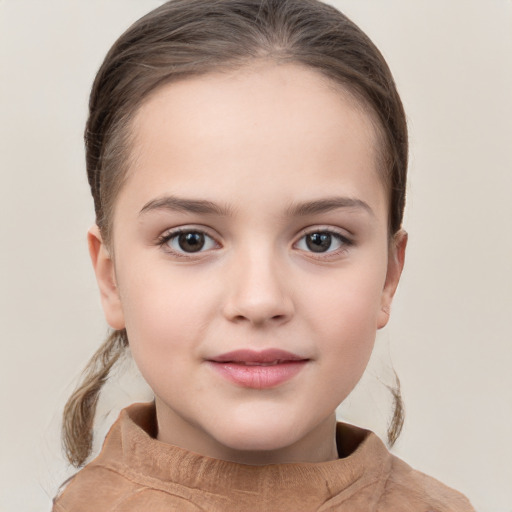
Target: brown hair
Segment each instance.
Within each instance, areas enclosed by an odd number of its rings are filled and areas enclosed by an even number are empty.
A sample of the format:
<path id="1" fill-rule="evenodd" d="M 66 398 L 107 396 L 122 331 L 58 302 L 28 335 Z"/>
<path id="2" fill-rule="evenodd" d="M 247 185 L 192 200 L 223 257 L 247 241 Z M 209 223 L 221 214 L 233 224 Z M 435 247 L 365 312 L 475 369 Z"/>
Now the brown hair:
<path id="1" fill-rule="evenodd" d="M 381 141 L 381 170 L 384 182 L 389 192 L 389 232 L 391 236 L 400 229 L 404 212 L 408 146 L 405 114 L 390 71 L 382 55 L 366 35 L 352 22 L 335 8 L 314 0 L 173 0 L 162 5 L 139 20 L 122 35 L 109 51 L 95 79 L 90 97 L 89 114 L 85 134 L 87 171 L 95 206 L 96 220 L 106 244 L 111 242 L 113 210 L 116 198 L 125 178 L 130 154 L 130 123 L 141 104 L 160 86 L 184 78 L 248 65 L 254 58 L 301 64 L 316 70 L 354 95 L 375 120 Z M 63 441 L 68 458 L 75 466 L 82 465 L 90 453 L 92 437 L 91 432 L 99 392 L 111 369 L 128 344 L 126 332 L 113 333 L 93 357 L 86 368 L 82 382 L 67 403 L 64 413 Z M 404 420 L 398 382 L 393 391 L 395 412 L 387 434 L 391 445 L 398 436 Z"/>

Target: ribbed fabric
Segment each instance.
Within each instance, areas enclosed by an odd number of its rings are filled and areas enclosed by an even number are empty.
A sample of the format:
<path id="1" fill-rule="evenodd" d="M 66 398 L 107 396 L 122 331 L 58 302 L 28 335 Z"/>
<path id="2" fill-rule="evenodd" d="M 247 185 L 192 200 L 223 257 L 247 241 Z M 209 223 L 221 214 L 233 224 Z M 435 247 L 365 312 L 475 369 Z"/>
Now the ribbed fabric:
<path id="1" fill-rule="evenodd" d="M 325 463 L 297 463 L 254 466 L 213 459 L 158 441 L 153 437 L 156 423 L 154 404 L 133 404 L 123 411 L 109 432 L 100 455 L 78 473 L 55 501 L 53 512 L 88 512 L 263 511 L 417 512 L 475 512 L 466 498 L 432 478 L 414 470 L 404 462 L 389 453 L 378 437 L 371 432 L 341 423 L 337 427 L 338 450 L 342 458 Z"/>

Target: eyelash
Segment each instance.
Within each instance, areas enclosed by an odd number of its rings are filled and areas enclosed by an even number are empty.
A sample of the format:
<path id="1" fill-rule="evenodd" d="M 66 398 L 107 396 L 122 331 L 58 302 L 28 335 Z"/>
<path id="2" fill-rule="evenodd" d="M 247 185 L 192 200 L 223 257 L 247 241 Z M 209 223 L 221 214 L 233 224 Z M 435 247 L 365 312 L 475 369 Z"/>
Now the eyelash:
<path id="1" fill-rule="evenodd" d="M 186 259 L 195 258 L 205 252 L 208 252 L 211 248 L 204 250 L 201 249 L 195 252 L 184 252 L 176 250 L 169 246 L 169 242 L 183 234 L 199 234 L 209 239 L 218 247 L 219 245 L 212 236 L 209 235 L 204 229 L 189 227 L 172 230 L 165 233 L 158 237 L 158 244 L 162 249 L 176 257 Z M 334 250 L 329 250 L 322 252 L 309 251 L 300 249 L 312 257 L 322 259 L 326 259 L 337 256 L 341 254 L 354 244 L 352 240 L 346 236 L 331 228 L 321 228 L 303 231 L 297 242 L 292 245 L 295 247 L 308 236 L 313 235 L 328 235 L 339 242 L 340 247 Z"/>
<path id="2" fill-rule="evenodd" d="M 312 229 L 304 230 L 297 242 L 293 245 L 296 246 L 308 236 L 315 235 L 329 235 L 331 238 L 331 242 L 336 239 L 340 246 L 336 249 L 323 252 L 308 251 L 304 250 L 308 255 L 310 257 L 321 259 L 329 259 L 340 255 L 347 251 L 350 247 L 354 245 L 354 241 L 338 231 L 332 228 L 326 228 L 319 227 Z"/>
<path id="3" fill-rule="evenodd" d="M 169 244 L 169 242 L 183 234 L 199 234 L 213 241 L 215 245 L 219 245 L 212 236 L 209 235 L 204 229 L 200 228 L 186 227 L 188 228 L 181 228 L 166 232 L 158 238 L 158 244 L 162 249 L 176 257 L 186 259 L 196 257 L 207 251 L 200 250 L 196 252 L 192 252 L 188 253 L 183 251 L 183 252 L 173 249 Z"/>

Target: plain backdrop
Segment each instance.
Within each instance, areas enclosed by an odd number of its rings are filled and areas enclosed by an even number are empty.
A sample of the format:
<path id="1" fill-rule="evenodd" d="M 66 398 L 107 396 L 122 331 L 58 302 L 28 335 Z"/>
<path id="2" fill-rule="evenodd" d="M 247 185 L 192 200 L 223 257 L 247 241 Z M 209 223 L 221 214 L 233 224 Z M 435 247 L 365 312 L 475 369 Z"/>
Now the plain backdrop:
<path id="1" fill-rule="evenodd" d="M 369 372 L 340 410 L 340 416 L 384 434 L 390 411 L 385 384 L 391 382 L 391 363 L 401 378 L 407 416 L 404 431 L 394 451 L 407 462 L 467 494 L 479 512 L 512 512 L 512 166 L 512 2 L 508 0 L 340 0 L 332 2 L 365 30 L 385 55 L 395 76 L 409 119 L 411 143 L 410 183 L 405 227 L 410 234 L 406 267 L 389 326 L 380 334 Z M 96 71 L 110 45 L 131 22 L 162 2 L 147 0 L 0 0 L 0 332 L 1 338 L 0 511 L 49 511 L 51 498 L 70 470 L 60 452 L 59 425 L 62 408 L 82 367 L 104 337 L 106 329 L 86 248 L 85 232 L 95 219 L 86 179 L 82 138 L 89 89 Z M 134 370 L 130 370 L 108 388 L 101 402 L 97 443 L 120 407 L 149 395 Z"/>

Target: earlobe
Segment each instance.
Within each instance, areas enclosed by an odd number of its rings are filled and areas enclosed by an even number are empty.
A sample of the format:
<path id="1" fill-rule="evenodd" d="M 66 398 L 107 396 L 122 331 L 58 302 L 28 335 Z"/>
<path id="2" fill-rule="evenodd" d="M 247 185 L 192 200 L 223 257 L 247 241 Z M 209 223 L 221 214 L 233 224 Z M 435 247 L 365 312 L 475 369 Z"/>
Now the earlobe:
<path id="1" fill-rule="evenodd" d="M 389 247 L 388 264 L 386 278 L 381 298 L 381 310 L 378 316 L 377 328 L 381 329 L 388 323 L 390 315 L 391 304 L 398 285 L 405 261 L 405 253 L 408 237 L 407 231 L 401 230 L 394 235 Z"/>
<path id="2" fill-rule="evenodd" d="M 119 330 L 125 328 L 124 317 L 115 275 L 114 263 L 108 250 L 102 239 L 100 231 L 97 225 L 93 225 L 89 230 L 87 235 L 89 251 L 100 293 L 102 305 L 107 322 L 114 329 Z"/>

